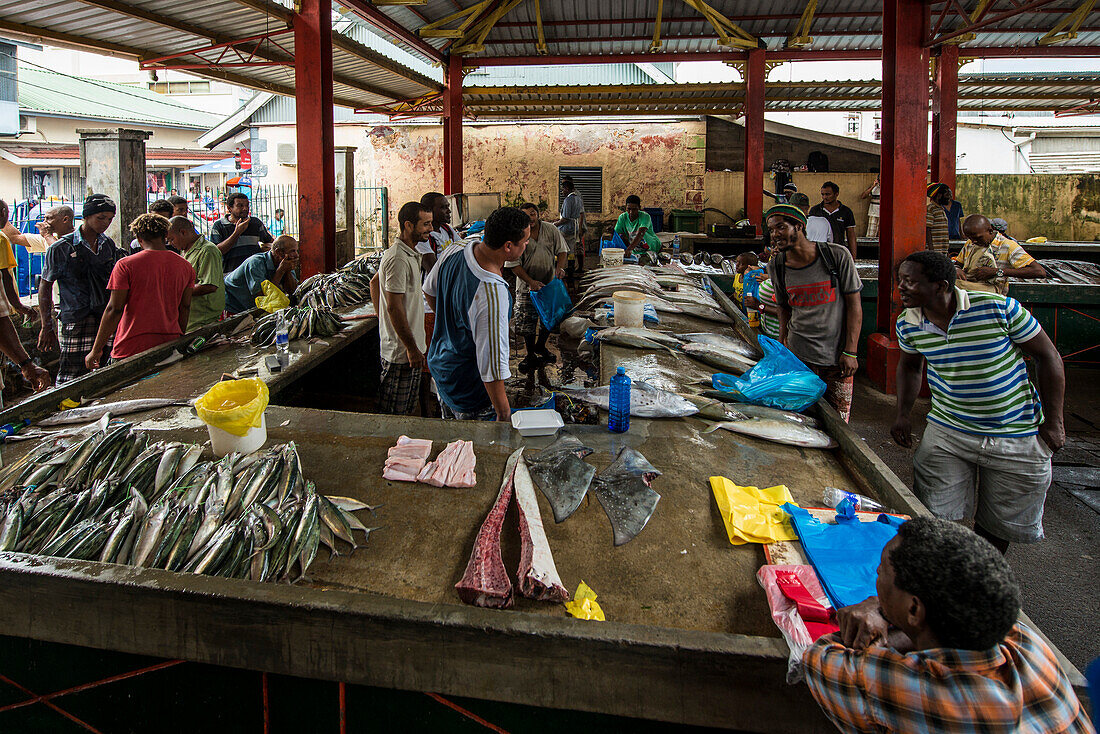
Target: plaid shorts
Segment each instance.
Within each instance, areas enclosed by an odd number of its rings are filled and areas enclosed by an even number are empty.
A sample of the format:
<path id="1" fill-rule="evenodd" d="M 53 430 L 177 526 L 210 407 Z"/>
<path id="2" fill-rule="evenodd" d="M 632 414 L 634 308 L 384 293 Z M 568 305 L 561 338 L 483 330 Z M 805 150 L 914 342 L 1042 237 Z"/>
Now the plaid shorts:
<path id="1" fill-rule="evenodd" d="M 407 415 L 412 412 L 418 401 L 420 384 L 423 372 L 418 369 L 414 369 L 407 364 L 390 362 L 382 358 L 381 363 L 381 376 L 378 397 L 378 409 L 379 413 Z"/>
<path id="2" fill-rule="evenodd" d="M 521 336 L 532 336 L 537 333 L 539 325 L 539 316 L 536 308 L 528 292 L 522 291 L 516 294 L 514 314 L 514 327 L 517 334 Z"/>
<path id="3" fill-rule="evenodd" d="M 56 384 L 61 384 L 75 379 L 89 372 L 85 364 L 85 358 L 94 344 L 99 326 L 100 316 L 90 315 L 81 320 L 73 323 L 61 323 L 58 336 L 60 351 L 59 367 Z M 112 348 L 114 335 L 107 340 L 101 360 L 102 365 L 107 363 L 104 358 L 109 357 Z"/>

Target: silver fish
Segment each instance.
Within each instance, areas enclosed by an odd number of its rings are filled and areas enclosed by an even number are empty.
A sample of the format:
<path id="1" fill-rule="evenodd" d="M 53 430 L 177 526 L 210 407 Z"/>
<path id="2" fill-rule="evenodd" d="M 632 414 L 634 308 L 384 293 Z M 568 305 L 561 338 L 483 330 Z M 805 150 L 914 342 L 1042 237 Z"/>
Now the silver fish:
<path id="1" fill-rule="evenodd" d="M 681 349 L 685 354 L 706 364 L 729 374 L 740 375 L 746 372 L 755 366 L 755 362 L 748 359 L 736 352 L 709 344 L 693 343 L 682 344 Z"/>
<path id="2" fill-rule="evenodd" d="M 692 343 L 707 344 L 729 350 L 755 362 L 762 356 L 760 351 L 738 336 L 705 332 L 682 334 L 677 335 L 681 340 Z"/>
<path id="3" fill-rule="evenodd" d="M 617 326 L 604 329 L 596 333 L 595 338 L 600 341 L 625 347 L 642 348 L 663 348 L 670 349 L 681 346 L 681 342 L 671 334 L 646 328 L 626 327 Z"/>
<path id="4" fill-rule="evenodd" d="M 794 423 L 812 428 L 818 428 L 818 423 L 814 418 L 796 412 L 783 410 L 770 407 L 743 403 L 728 403 L 728 408 L 749 418 L 770 419 Z"/>
<path id="5" fill-rule="evenodd" d="M 633 381 L 631 387 L 631 399 L 630 414 L 635 417 L 648 418 L 675 418 L 691 416 L 698 412 L 698 408 L 689 401 L 679 395 L 656 388 L 643 381 Z M 576 389 L 562 388 L 562 392 L 569 396 L 592 404 L 606 411 L 609 405 L 609 386 L 603 386 L 586 389 Z"/>
<path id="6" fill-rule="evenodd" d="M 108 412 L 115 417 L 124 415 L 157 409 L 174 405 L 189 405 L 187 401 L 168 399 L 150 398 L 121 401 L 90 406 L 78 407 L 62 411 L 37 422 L 38 426 L 47 426 L 66 425 L 91 422 L 99 419 Z"/>
<path id="7" fill-rule="evenodd" d="M 781 420 L 761 418 L 751 418 L 743 421 L 725 421 L 711 425 L 702 433 L 709 433 L 720 428 L 745 435 L 787 445 L 811 448 L 834 448 L 838 445 L 830 436 L 817 429 Z"/>

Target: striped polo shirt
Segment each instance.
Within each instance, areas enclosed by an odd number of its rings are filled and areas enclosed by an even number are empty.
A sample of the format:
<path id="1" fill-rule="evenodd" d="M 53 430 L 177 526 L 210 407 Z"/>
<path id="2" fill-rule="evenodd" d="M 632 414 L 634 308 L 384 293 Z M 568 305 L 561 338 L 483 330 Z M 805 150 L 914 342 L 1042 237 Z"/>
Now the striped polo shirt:
<path id="1" fill-rule="evenodd" d="M 923 355 L 927 364 L 927 378 L 932 394 L 932 404 L 928 419 L 946 427 L 972 434 L 1017 437 L 1035 435 L 1042 420 L 1042 409 L 1036 390 L 1029 380 L 1019 344 L 1030 340 L 1042 331 L 1036 319 L 1014 299 L 994 293 L 966 291 L 956 287 L 957 308 L 946 334 L 925 317 L 919 308 L 906 309 L 897 320 L 896 330 L 900 348 L 906 353 Z"/>

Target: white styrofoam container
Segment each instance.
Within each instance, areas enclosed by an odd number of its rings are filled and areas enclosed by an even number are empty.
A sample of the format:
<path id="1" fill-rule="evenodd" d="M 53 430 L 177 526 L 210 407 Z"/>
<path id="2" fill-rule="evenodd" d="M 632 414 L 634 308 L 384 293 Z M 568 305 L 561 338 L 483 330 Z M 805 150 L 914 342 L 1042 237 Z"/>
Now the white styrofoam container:
<path id="1" fill-rule="evenodd" d="M 553 435 L 565 425 L 561 416 L 557 411 L 550 409 L 538 409 L 536 410 L 521 410 L 513 412 L 511 418 L 513 428 L 519 431 L 523 437 Z"/>

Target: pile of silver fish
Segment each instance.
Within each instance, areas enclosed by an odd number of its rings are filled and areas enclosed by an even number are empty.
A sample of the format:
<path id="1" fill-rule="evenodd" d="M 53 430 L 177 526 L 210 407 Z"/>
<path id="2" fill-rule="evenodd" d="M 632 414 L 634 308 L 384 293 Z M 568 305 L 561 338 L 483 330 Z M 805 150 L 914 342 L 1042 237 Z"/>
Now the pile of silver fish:
<path id="1" fill-rule="evenodd" d="M 267 347 L 275 344 L 277 327 L 280 316 L 286 320 L 289 340 L 302 338 L 331 336 L 344 327 L 343 322 L 329 307 L 298 306 L 286 308 L 262 318 L 256 323 L 251 338 L 252 344 Z"/>
<path id="2" fill-rule="evenodd" d="M 759 353 L 746 342 L 735 337 L 703 333 L 680 335 L 647 328 L 625 327 L 610 327 L 595 333 L 595 340 L 626 347 L 677 350 L 711 367 L 730 374 L 741 375 L 756 364 Z"/>
<path id="3" fill-rule="evenodd" d="M 585 290 L 575 306 L 575 311 L 587 311 L 612 300 L 614 292 L 624 290 L 638 292 L 647 296 L 647 300 L 657 312 L 680 313 L 703 319 L 727 324 L 732 322 L 711 294 L 701 287 L 699 281 L 679 268 L 665 267 L 644 267 L 637 265 L 626 265 L 617 267 L 597 269 L 583 279 L 580 284 Z"/>
<path id="4" fill-rule="evenodd" d="M 335 308 L 362 303 L 370 299 L 370 281 L 373 274 L 367 274 L 369 270 L 360 271 L 367 266 L 357 266 L 358 260 L 346 269 L 327 274 L 318 274 L 303 280 L 295 291 L 301 306 L 320 306 Z"/>
<path id="5" fill-rule="evenodd" d="M 233 453 L 217 461 L 200 461 L 202 447 L 196 444 L 149 442 L 147 436 L 124 423 L 64 442 L 44 441 L 0 473 L 0 551 L 12 551 L 252 580 L 295 580 L 305 575 L 323 543 L 336 556 L 338 539 L 356 550 L 355 531 L 370 532 L 351 512 L 372 507 L 348 498 L 326 498 L 304 477 L 297 449 L 292 442 L 246 456 Z"/>

